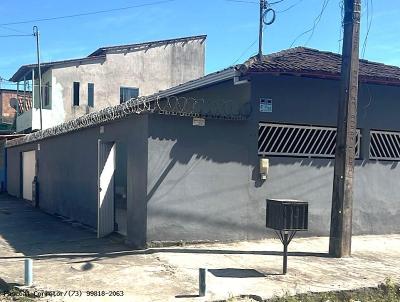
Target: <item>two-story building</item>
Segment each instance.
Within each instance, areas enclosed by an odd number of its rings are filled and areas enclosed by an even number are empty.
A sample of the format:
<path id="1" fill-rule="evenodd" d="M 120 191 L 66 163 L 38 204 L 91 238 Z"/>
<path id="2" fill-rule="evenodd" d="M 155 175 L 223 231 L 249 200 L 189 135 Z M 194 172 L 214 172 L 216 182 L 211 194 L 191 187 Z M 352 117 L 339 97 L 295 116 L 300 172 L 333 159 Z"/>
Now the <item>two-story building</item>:
<path id="1" fill-rule="evenodd" d="M 16 122 L 17 132 L 28 132 L 40 130 L 40 115 L 42 115 L 42 128 L 45 129 L 94 111 L 123 102 L 142 95 L 148 95 L 200 77 L 204 75 L 205 51 L 205 35 L 173 39 L 107 47 L 101 47 L 86 57 L 46 63 L 41 63 L 41 85 L 42 113 L 40 114 L 38 70 L 37 64 L 22 65 L 10 80 L 17 83 L 19 96 L 24 95 L 33 88 L 33 101 L 29 100 L 20 107 Z"/>

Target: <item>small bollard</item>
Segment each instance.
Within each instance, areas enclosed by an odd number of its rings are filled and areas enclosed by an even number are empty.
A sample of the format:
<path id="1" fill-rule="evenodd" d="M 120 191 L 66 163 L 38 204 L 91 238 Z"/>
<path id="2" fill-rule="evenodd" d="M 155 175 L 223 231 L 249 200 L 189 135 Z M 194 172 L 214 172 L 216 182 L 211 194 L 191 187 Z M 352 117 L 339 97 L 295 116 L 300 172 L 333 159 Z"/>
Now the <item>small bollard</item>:
<path id="1" fill-rule="evenodd" d="M 199 297 L 204 297 L 206 294 L 206 277 L 207 269 L 205 268 L 200 268 L 199 271 Z"/>
<path id="2" fill-rule="evenodd" d="M 33 263 L 32 259 L 27 258 L 24 262 L 25 264 L 25 269 L 24 282 L 25 286 L 31 286 L 33 282 L 33 271 L 32 266 L 33 268 Z"/>

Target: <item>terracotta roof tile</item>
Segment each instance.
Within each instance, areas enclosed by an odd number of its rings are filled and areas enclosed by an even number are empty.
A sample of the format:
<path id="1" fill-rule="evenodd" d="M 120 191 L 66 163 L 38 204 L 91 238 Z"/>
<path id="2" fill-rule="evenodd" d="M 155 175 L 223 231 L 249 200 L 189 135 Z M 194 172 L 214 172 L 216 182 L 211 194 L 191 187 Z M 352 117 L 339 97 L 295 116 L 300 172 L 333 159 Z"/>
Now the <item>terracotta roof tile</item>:
<path id="1" fill-rule="evenodd" d="M 250 58 L 244 65 L 246 72 L 267 72 L 288 73 L 319 76 L 324 77 L 339 77 L 341 68 L 341 55 L 335 53 L 322 51 L 303 47 L 298 47 L 263 56 L 265 57 L 262 62 L 258 61 L 255 57 Z M 364 60 L 360 60 L 360 66 L 359 75 L 361 80 L 376 82 L 389 82 L 395 84 L 400 84 L 400 67 L 387 65 L 380 63 Z"/>

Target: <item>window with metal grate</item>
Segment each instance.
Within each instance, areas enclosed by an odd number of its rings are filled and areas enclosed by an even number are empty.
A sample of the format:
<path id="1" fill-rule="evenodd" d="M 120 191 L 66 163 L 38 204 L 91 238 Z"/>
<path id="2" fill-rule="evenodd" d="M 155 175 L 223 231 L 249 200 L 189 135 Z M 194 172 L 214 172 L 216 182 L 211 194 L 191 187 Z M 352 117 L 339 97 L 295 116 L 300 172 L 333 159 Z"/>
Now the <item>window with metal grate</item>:
<path id="1" fill-rule="evenodd" d="M 308 126 L 284 124 L 264 123 L 259 123 L 258 150 L 258 155 L 279 156 L 306 157 L 334 158 L 335 154 L 336 140 L 336 128 L 330 127 Z M 358 159 L 360 155 L 360 131 L 357 129 L 355 154 Z"/>
<path id="2" fill-rule="evenodd" d="M 371 130 L 370 133 L 369 159 L 384 160 L 389 160 L 400 161 L 400 132 L 386 131 Z"/>

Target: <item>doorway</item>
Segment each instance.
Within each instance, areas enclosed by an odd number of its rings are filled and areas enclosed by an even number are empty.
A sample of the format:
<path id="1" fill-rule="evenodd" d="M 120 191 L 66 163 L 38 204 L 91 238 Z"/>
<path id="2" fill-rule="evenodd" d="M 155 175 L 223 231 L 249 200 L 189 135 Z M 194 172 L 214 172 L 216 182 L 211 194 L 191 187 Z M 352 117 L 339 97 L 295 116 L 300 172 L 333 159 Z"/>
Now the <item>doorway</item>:
<path id="1" fill-rule="evenodd" d="M 98 143 L 98 238 L 103 237 L 115 232 L 125 236 L 127 235 L 127 200 L 126 196 L 127 176 L 126 170 L 127 164 L 127 157 L 126 148 L 123 143 L 115 142 L 106 142 L 99 140 Z"/>
<path id="2" fill-rule="evenodd" d="M 114 142 L 104 142 L 100 140 L 98 142 L 98 225 L 97 232 L 98 238 L 106 236 L 114 231 L 114 189 L 115 167 L 115 161 L 116 147 Z"/>
<path id="3" fill-rule="evenodd" d="M 127 155 L 126 144 L 118 142 L 116 148 L 116 161 L 115 184 L 115 190 L 114 194 L 115 204 L 115 231 L 123 236 L 127 236 Z"/>
<path id="4" fill-rule="evenodd" d="M 33 151 L 22 152 L 22 195 L 23 199 L 30 201 L 33 201 L 33 198 L 32 183 L 36 174 L 36 155 L 35 150 L 31 150 Z"/>

